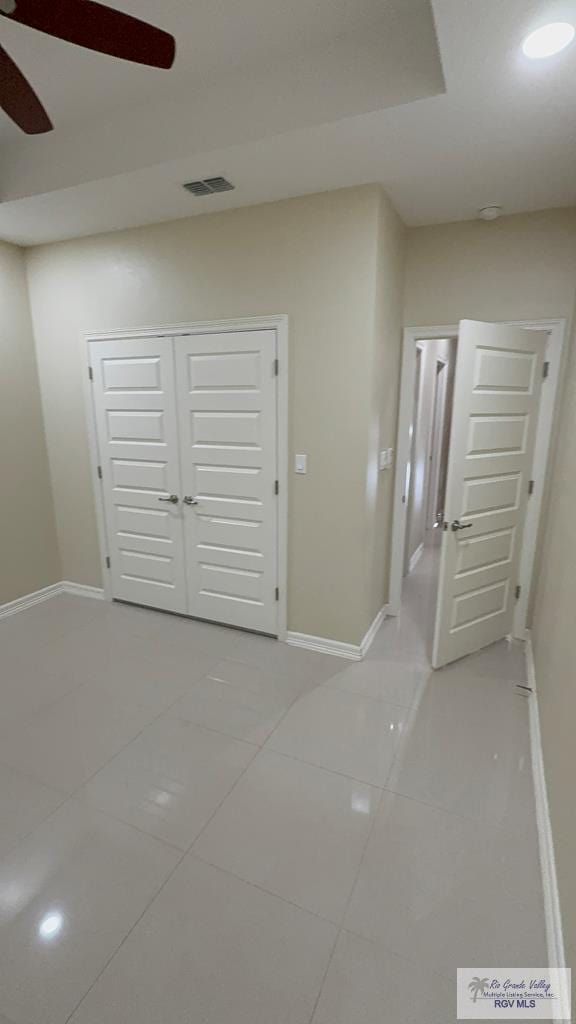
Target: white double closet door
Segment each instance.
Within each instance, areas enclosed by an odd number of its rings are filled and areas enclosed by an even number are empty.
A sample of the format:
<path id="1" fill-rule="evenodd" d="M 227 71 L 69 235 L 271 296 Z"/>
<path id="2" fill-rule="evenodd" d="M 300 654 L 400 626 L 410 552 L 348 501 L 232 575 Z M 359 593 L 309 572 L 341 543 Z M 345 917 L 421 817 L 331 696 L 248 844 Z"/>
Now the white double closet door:
<path id="1" fill-rule="evenodd" d="M 93 396 L 112 594 L 113 598 L 273 634 L 277 633 L 277 438 L 276 331 L 259 330 L 90 342 Z"/>

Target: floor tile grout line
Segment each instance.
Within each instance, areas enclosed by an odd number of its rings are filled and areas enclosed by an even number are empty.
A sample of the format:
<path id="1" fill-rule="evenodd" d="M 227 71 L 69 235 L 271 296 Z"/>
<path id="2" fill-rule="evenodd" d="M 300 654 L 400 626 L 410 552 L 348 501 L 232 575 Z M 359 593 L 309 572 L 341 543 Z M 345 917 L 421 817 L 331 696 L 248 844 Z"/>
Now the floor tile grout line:
<path id="1" fill-rule="evenodd" d="M 73 695 L 92 686 L 93 687 L 101 685 L 101 681 L 100 677 L 94 676 L 86 679 L 82 682 L 75 683 L 68 689 L 54 698 L 51 698 L 28 715 L 24 712 L 16 717 L 14 721 L 18 723 L 28 717 L 33 717 L 34 715 L 42 713 L 60 702 L 65 700 Z M 116 664 L 121 664 L 134 656 L 131 654 L 121 654 L 117 660 Z M 66 674 L 55 672 L 52 678 L 65 680 Z M 143 654 L 144 662 L 151 663 L 153 660 L 152 654 Z M 84 626 L 72 631 L 70 635 L 73 633 L 81 632 L 85 629 L 93 627 L 94 623 L 91 623 L 88 627 Z M 207 672 L 202 676 L 188 685 L 191 685 L 207 677 Z M 134 640 L 143 639 L 137 634 L 131 634 Z M 57 639 L 65 639 L 68 634 L 59 634 Z M 200 651 L 199 653 L 208 656 L 207 652 Z M 172 703 L 176 703 L 179 697 Z M 113 697 L 113 691 L 110 691 Z M 43 645 L 40 645 L 41 650 Z M 171 703 L 170 707 L 174 706 Z"/>
<path id="2" fill-rule="evenodd" d="M 214 657 L 214 667 L 222 661 L 229 660 L 238 662 L 249 668 L 253 668 L 261 672 L 269 672 L 273 675 L 273 671 L 262 666 L 243 661 L 238 657 L 234 657 L 233 650 L 221 656 L 221 651 L 217 655 L 210 651 L 200 648 L 199 653 L 209 658 Z M 44 705 L 36 711 L 42 711 L 66 698 L 72 694 L 90 686 L 98 685 L 100 679 L 95 676 L 80 683 L 76 683 L 68 690 Z M 69 635 L 81 633 L 98 625 L 100 620 L 96 617 L 95 621 L 73 629 L 62 634 L 58 633 L 58 638 L 63 640 Z M 210 669 L 197 679 L 193 680 L 190 685 L 212 677 L 208 676 L 212 669 Z M 311 683 L 316 687 L 323 684 L 315 683 L 312 677 L 307 674 L 303 680 L 304 684 Z M 128 661 L 133 655 L 129 653 L 119 655 L 119 662 Z M 142 639 L 142 635 L 131 631 L 129 627 L 125 630 L 136 640 Z M 147 663 L 153 661 L 153 655 L 146 652 L 143 656 Z M 277 670 L 277 674 L 288 679 L 290 674 Z M 299 693 L 291 703 L 295 703 L 304 693 Z M 42 643 L 47 644 L 55 638 L 51 637 Z M 56 678 L 66 678 L 59 673 L 55 673 Z M 177 703 L 178 697 L 173 703 Z"/>
<path id="3" fill-rule="evenodd" d="M 322 994 L 335 953 L 340 937 L 342 931 L 341 927 L 337 929 L 327 963 L 321 979 L 317 994 L 313 1005 L 311 1014 L 308 1020 L 307 1024 L 312 1024 L 317 1011 Z"/>
<path id="4" fill-rule="evenodd" d="M 409 800 L 427 807 L 433 810 L 448 814 L 458 819 L 472 823 L 504 831 L 507 827 L 503 824 L 500 824 L 496 819 L 488 818 L 474 817 L 451 809 L 439 804 L 424 800 L 419 797 L 415 797 L 392 788 L 387 785 L 380 787 L 387 793 L 400 798 Z M 516 823 L 511 822 L 510 829 L 518 827 Z M 522 831 L 525 831 L 525 826 L 522 826 Z"/>
<path id="5" fill-rule="evenodd" d="M 261 749 L 268 752 L 272 752 L 288 759 L 296 761 L 303 764 L 329 772 L 339 777 L 343 778 L 361 785 L 370 786 L 379 790 L 384 790 L 385 786 L 381 783 L 376 782 L 354 776 L 333 768 L 329 768 L 324 765 L 279 750 L 272 746 L 268 746 L 268 739 Z"/>
<path id="6" fill-rule="evenodd" d="M 263 892 L 282 900 L 300 910 L 310 914 L 338 929 L 341 925 L 329 918 L 297 903 L 257 883 L 247 879 L 228 868 L 223 867 L 200 855 L 194 848 L 213 819 L 234 791 L 253 764 L 260 753 L 264 752 L 264 748 L 260 748 L 245 768 L 232 787 L 224 797 L 189 848 L 187 853 L 192 855 L 197 859 Z M 373 820 L 362 848 L 360 863 L 362 862 L 366 846 L 374 828 L 377 811 L 381 803 L 383 792 L 382 788 L 369 783 L 361 783 L 378 791 L 378 806 L 373 816 Z M 300 761 L 300 763 L 327 773 L 352 781 L 359 782 L 359 781 L 319 766 Z M 290 760 L 299 760 L 282 754 L 276 751 L 269 750 L 268 753 L 277 754 Z M 354 876 L 354 886 L 358 875 Z"/>
<path id="7" fill-rule="evenodd" d="M 501 824 L 494 819 L 475 818 L 450 809 L 441 805 L 432 803 L 392 789 L 387 784 L 380 784 L 343 773 L 335 769 L 324 766 L 275 749 L 276 748 L 265 745 L 260 749 L 264 752 L 270 752 L 282 757 L 307 765 L 359 784 L 369 786 L 386 794 L 421 805 L 448 815 L 456 819 L 505 832 L 506 826 Z"/>
<path id="8" fill-rule="evenodd" d="M 380 790 L 380 795 L 376 809 L 374 813 L 372 823 L 367 835 L 358 864 L 358 868 L 356 872 L 347 897 L 343 910 L 340 923 L 336 937 L 322 981 L 320 985 L 311 1016 L 309 1020 L 308 1024 L 312 1024 L 315 1015 L 321 999 L 335 952 L 341 936 L 345 929 L 344 924 L 348 910 L 365 858 L 367 848 L 375 827 L 378 814 L 382 803 L 383 794 Z"/>
<path id="9" fill-rule="evenodd" d="M 16 846 L 28 839 L 36 830 L 46 823 L 67 803 L 73 800 L 85 807 L 89 808 L 148 837 L 164 845 L 177 852 L 183 852 L 180 848 L 141 829 L 132 823 L 118 817 L 108 811 L 103 811 L 88 801 L 82 800 L 79 795 L 86 785 L 101 771 L 106 767 L 121 753 L 137 739 L 163 715 L 162 711 L 136 735 L 123 746 L 103 764 L 87 779 L 72 791 L 66 792 L 50 786 L 45 787 L 52 789 L 63 797 L 59 804 L 45 817 L 40 821 L 24 836 L 17 839 L 14 845 L 10 847 L 7 856 L 11 855 Z M 44 785 L 34 776 L 22 772 L 26 777 L 40 785 Z M 21 771 L 3 762 L 6 767 L 16 771 Z"/>
<path id="10" fill-rule="evenodd" d="M 248 745 L 254 748 L 254 754 L 234 783 L 230 790 L 225 794 L 203 826 L 201 830 L 187 849 L 184 851 L 170 843 L 140 829 L 131 823 L 117 818 L 108 812 L 101 811 L 99 808 L 92 808 L 99 813 L 125 826 L 130 829 L 133 829 L 140 834 L 161 844 L 176 853 L 180 855 L 173 869 L 166 878 L 161 885 L 148 902 L 137 919 L 107 960 L 102 969 L 78 1002 L 74 1007 L 71 1013 L 66 1019 L 65 1024 L 69 1022 L 83 1001 L 97 982 L 110 963 L 139 922 L 182 862 L 188 855 L 192 854 L 193 846 L 203 833 L 217 813 L 236 787 L 255 759 L 261 751 L 262 747 L 244 740 L 238 742 L 244 742 Z M 122 752 L 133 742 L 137 739 L 153 724 L 178 702 L 181 697 L 177 697 L 169 709 L 162 711 L 144 727 L 141 731 L 119 750 L 83 783 L 73 791 L 65 795 L 64 798 L 57 808 L 46 817 L 41 824 L 43 824 L 47 821 L 66 803 L 74 799 L 78 800 L 78 794 L 96 774 L 109 764 L 117 756 Z M 231 737 L 228 733 L 216 733 L 238 741 L 236 737 Z M 322 918 L 318 915 L 313 915 L 326 922 L 331 924 L 336 927 L 333 922 L 327 922 L 325 918 Z M 37 825 L 27 834 L 30 835 L 40 826 Z M 189 723 L 196 725 L 201 728 L 208 728 L 197 723 Z M 198 860 L 202 860 L 197 854 L 193 854 Z M 265 892 L 269 895 L 274 895 L 263 889 L 261 891 Z M 217 732 L 217 730 L 207 729 L 211 732 Z M 233 875 L 232 871 L 225 873 Z M 17 840 L 15 846 L 21 841 Z M 86 806 L 81 800 L 82 806 Z M 302 911 L 304 908 L 297 907 Z M 209 864 L 208 860 L 203 862 Z M 285 903 L 290 901 L 283 900 Z M 252 884 L 247 881 L 246 884 Z M 289 711 L 289 707 L 285 713 Z M 296 907 L 296 904 L 291 904 Z"/>
<path id="11" fill-rule="evenodd" d="M 445 806 L 427 801 L 420 798 L 391 788 L 387 783 L 382 788 L 383 792 L 401 799 L 410 801 L 455 818 L 461 820 L 476 824 L 485 828 L 487 827 L 499 831 L 505 831 L 506 826 L 495 819 L 487 818 L 473 817 L 454 810 Z"/>
<path id="12" fill-rule="evenodd" d="M 10 855 L 19 844 L 27 839 L 42 825 L 46 824 L 50 818 L 54 815 L 68 802 L 73 799 L 79 801 L 83 806 L 87 806 L 112 819 L 133 828 L 141 834 L 150 837 L 174 850 L 182 852 L 180 848 L 141 829 L 131 823 L 117 817 L 107 811 L 103 811 L 81 798 L 79 794 L 103 769 L 107 767 L 134 742 L 142 736 L 144 732 L 170 711 L 181 697 L 177 697 L 169 707 L 160 712 L 143 727 L 140 731 L 117 750 L 86 779 L 72 790 L 68 791 L 41 782 L 36 775 L 28 773 L 5 762 L 0 761 L 5 767 L 21 774 L 33 782 L 57 793 L 63 797 L 59 804 L 45 817 L 40 821 L 24 836 L 18 838 L 5 856 Z M 192 722 L 196 726 L 246 744 L 255 748 L 256 752 L 250 762 L 252 761 L 261 747 L 249 741 L 243 740 Z M 187 721 L 178 717 L 177 721 Z"/>
<path id="13" fill-rule="evenodd" d="M 72 1011 L 63 1024 L 68 1024 L 71 1019 L 109 965 L 162 891 L 186 857 L 192 853 L 193 842 L 188 850 L 182 853 L 172 870 L 155 893 L 148 902 L 137 919 L 108 959 L 99 973 Z M 219 803 L 194 842 L 197 840 L 246 772 L 258 754 L 258 749 L 245 767 L 232 787 Z"/>
<path id="14" fill-rule="evenodd" d="M 387 784 L 399 756 L 400 751 L 393 755 L 391 768 L 385 784 L 380 784 L 361 779 L 322 765 L 274 749 L 272 746 L 268 747 L 268 743 L 290 710 L 305 694 L 301 694 L 295 698 L 293 702 L 287 707 L 269 735 L 261 744 L 256 744 L 250 741 L 213 728 L 192 720 L 192 724 L 216 733 L 220 735 L 227 736 L 241 742 L 245 742 L 262 750 L 266 749 L 285 757 L 289 758 L 332 773 L 356 782 L 359 784 L 370 785 L 380 789 L 408 799 L 412 799 L 427 806 L 434 807 L 440 806 L 407 795 L 390 788 Z M 96 775 L 106 767 L 129 746 L 139 738 L 141 737 L 143 733 L 164 715 L 170 717 L 170 713 L 174 707 L 186 693 L 184 690 L 184 693 L 178 696 L 166 707 L 156 715 L 134 736 L 124 744 L 101 765 L 85 780 L 77 787 L 70 791 L 65 793 L 64 798 L 55 810 L 58 810 L 66 800 L 76 796 Z M 448 813 L 451 813 L 466 820 L 475 821 L 480 820 L 441 807 L 440 809 Z M 189 685 L 194 685 L 194 683 L 204 681 L 210 678 L 207 673 Z M 28 775 L 31 781 L 39 782 L 36 776 L 32 775 Z M 49 787 L 60 793 L 64 792 L 58 787 Z M 67 694 L 55 700 L 56 704 L 60 699 L 64 699 L 71 694 Z M 188 719 L 183 719 L 179 716 L 174 716 L 177 720 L 184 721 L 191 721 Z M 319 683 L 313 688 L 317 689 L 321 688 L 325 684 Z M 82 689 L 90 684 L 89 682 L 81 685 L 78 689 Z M 6 766 L 15 770 L 19 770 L 5 762 Z M 380 703 L 385 703 L 376 698 L 369 698 L 377 700 Z M 359 694 L 354 696 L 365 696 Z M 23 771 L 22 775 L 27 775 Z M 405 710 L 413 710 L 406 708 Z M 398 705 L 392 705 L 398 707 Z"/>
<path id="15" fill-rule="evenodd" d="M 178 851 L 181 855 L 174 866 L 155 893 L 154 893 L 130 928 L 108 958 L 86 991 L 75 1005 L 70 1013 L 61 1024 L 68 1024 L 83 1002 L 97 983 L 112 961 L 142 919 L 145 914 L 170 880 L 185 858 L 189 854 Z"/>
<path id="16" fill-rule="evenodd" d="M 171 711 L 185 693 L 175 698 L 175 700 L 157 714 L 134 736 L 124 744 L 94 772 L 68 795 L 74 796 L 92 781 L 97 774 L 105 768 L 118 756 L 122 753 L 134 742 L 138 739 L 152 726 L 165 715 L 169 717 Z M 239 742 L 245 742 L 260 749 L 258 745 L 245 740 Z M 238 737 L 230 737 L 230 734 L 222 733 L 218 733 L 221 735 L 226 735 L 230 738 L 238 740 Z M 197 723 L 193 722 L 189 724 L 194 724 L 202 728 L 209 728 Z M 181 721 L 189 721 L 178 716 L 172 716 Z M 218 730 L 208 729 L 212 732 L 218 732 Z"/>
<path id="17" fill-rule="evenodd" d="M 319 688 L 336 690 L 341 693 L 345 693 L 355 697 L 360 697 L 377 703 L 380 705 L 384 704 L 399 710 L 408 711 L 416 711 L 418 706 L 412 705 L 399 704 L 385 697 L 379 697 L 359 691 L 353 690 L 347 687 L 342 686 L 338 686 L 330 680 L 325 683 L 319 684 Z"/>
<path id="18" fill-rule="evenodd" d="M 11 846 L 5 855 L 9 856 L 19 844 L 29 838 L 40 826 L 44 824 L 71 799 L 80 800 L 83 806 L 88 806 L 118 822 L 133 828 L 141 834 L 146 835 L 157 840 L 170 848 L 181 852 L 181 848 L 140 829 L 131 823 L 117 817 L 107 811 L 103 811 L 81 798 L 81 791 L 103 770 L 107 767 L 134 742 L 142 736 L 144 732 L 165 715 L 169 717 L 173 708 L 186 693 L 185 692 L 176 697 L 174 701 L 152 718 L 140 731 L 117 750 L 90 775 L 85 780 L 72 790 L 66 791 L 51 785 L 46 787 L 60 794 L 63 798 L 54 809 L 23 836 L 17 838 L 13 846 Z M 184 719 L 179 716 L 172 716 L 175 720 L 184 721 L 213 733 L 248 745 L 255 748 L 255 752 L 249 763 L 247 768 L 263 748 L 263 744 L 257 744 L 253 742 L 210 727 L 201 723 Z M 45 785 L 36 775 L 24 771 L 11 765 L 7 762 L 0 761 L 6 768 L 21 774 L 38 785 Z M 73 693 L 78 691 L 89 685 L 95 685 L 95 680 L 84 683 L 52 702 L 56 703 L 61 699 L 65 699 Z M 276 728 L 300 696 L 297 696 L 290 706 L 286 708 L 278 722 Z M 206 674 L 192 684 L 205 680 L 210 677 Z M 213 814 L 203 827 L 202 833 L 209 823 Z M 193 842 L 201 836 L 200 832 Z M 192 847 L 183 852 L 188 853 Z M 219 809 L 220 804 L 215 812 Z"/>
<path id="19" fill-rule="evenodd" d="M 78 795 L 70 796 L 70 800 L 80 803 L 82 807 L 126 827 L 138 833 L 149 840 L 162 845 L 177 854 L 188 853 L 188 848 L 184 849 L 176 844 L 143 829 L 132 822 L 120 817 L 116 814 L 102 809 L 96 805 L 86 800 L 82 800 Z"/>
<path id="20" fill-rule="evenodd" d="M 248 879 L 227 867 L 226 868 L 210 860 L 206 857 L 199 854 L 194 848 L 194 843 L 186 855 L 209 867 L 221 872 L 242 883 L 251 887 L 264 894 L 280 901 L 290 906 L 301 913 L 308 915 L 330 926 L 338 932 L 341 926 L 338 922 L 309 908 L 297 903 L 287 897 L 267 888 L 263 885 L 252 880 Z"/>
<path id="21" fill-rule="evenodd" d="M 379 791 L 379 794 L 383 792 L 385 788 L 383 785 L 355 777 L 317 763 L 311 762 L 295 756 L 265 745 L 261 748 L 261 752 L 275 755 L 298 763 L 317 770 L 355 783 L 359 785 L 366 786 Z"/>
<path id="22" fill-rule="evenodd" d="M 8 848 L 4 851 L 0 857 L 0 863 L 12 856 L 15 851 L 22 843 L 26 842 L 37 829 L 48 822 L 50 818 L 60 810 L 69 800 L 69 795 L 62 793 L 61 791 L 55 790 L 63 797 L 55 807 L 38 821 L 24 834 L 16 838 L 13 843 L 10 842 Z M 25 776 L 31 780 L 38 784 L 37 779 L 29 776 Z M 4 767 L 12 768 L 11 766 L 5 765 Z"/>
<path id="23" fill-rule="evenodd" d="M 216 657 L 216 664 L 224 660 L 231 660 L 236 661 L 244 665 L 248 668 L 252 668 L 264 672 L 271 671 L 275 671 L 281 676 L 288 678 L 291 674 L 283 669 L 275 670 L 271 670 L 260 663 L 247 661 L 235 652 L 234 646 L 227 652 L 220 652 Z M 247 633 L 240 629 L 236 629 L 223 625 L 216 628 L 225 630 L 229 633 L 238 634 L 237 640 L 239 645 L 246 636 L 253 637 L 257 639 L 261 639 L 258 634 Z M 187 624 L 196 624 L 205 625 L 206 623 L 202 620 L 197 620 L 187 617 L 183 617 L 183 624 L 182 628 L 186 628 Z M 305 683 L 314 682 L 313 676 L 307 670 L 303 680 Z M 204 649 L 200 648 L 200 652 L 208 656 L 212 656 L 212 650 Z M 137 639 L 142 639 L 142 635 L 138 633 L 131 634 Z M 281 648 L 283 646 L 279 640 L 277 642 Z M 159 634 L 163 631 L 159 626 Z M 227 640 L 232 638 L 227 635 Z M 79 627 L 82 629 L 91 627 Z M 321 685 L 316 682 L 315 685 Z"/>
<path id="24" fill-rule="evenodd" d="M 415 967 L 428 971 L 429 973 L 441 978 L 445 981 L 455 983 L 454 976 L 446 974 L 434 968 L 427 966 L 423 966 L 422 962 L 411 956 L 401 953 L 394 949 L 383 939 L 374 939 L 362 934 L 354 928 L 347 926 L 342 926 L 341 933 L 350 935 L 368 944 L 373 947 L 384 949 L 391 955 Z"/>

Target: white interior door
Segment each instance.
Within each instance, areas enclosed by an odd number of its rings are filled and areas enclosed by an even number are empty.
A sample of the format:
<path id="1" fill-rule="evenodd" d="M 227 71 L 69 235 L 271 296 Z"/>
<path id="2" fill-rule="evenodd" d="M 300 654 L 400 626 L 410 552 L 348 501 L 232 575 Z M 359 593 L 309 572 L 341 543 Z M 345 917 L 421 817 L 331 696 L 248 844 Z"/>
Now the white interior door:
<path id="1" fill-rule="evenodd" d="M 276 332 L 272 329 L 201 334 L 178 338 L 175 344 L 185 532 L 190 615 L 269 633 L 277 633 L 276 375 Z"/>
<path id="2" fill-rule="evenodd" d="M 129 341 L 93 342 L 90 347 L 95 409 L 113 598 L 178 612 L 186 612 L 185 569 L 181 504 L 169 500 L 170 496 L 181 497 L 172 339 L 165 337 Z"/>
<path id="3" fill-rule="evenodd" d="M 436 668 L 502 638 L 511 633 L 518 570 L 538 414 L 546 333 L 507 326 L 464 320 L 460 325 L 457 355 L 445 515 L 447 526 L 443 534 L 432 666 Z"/>

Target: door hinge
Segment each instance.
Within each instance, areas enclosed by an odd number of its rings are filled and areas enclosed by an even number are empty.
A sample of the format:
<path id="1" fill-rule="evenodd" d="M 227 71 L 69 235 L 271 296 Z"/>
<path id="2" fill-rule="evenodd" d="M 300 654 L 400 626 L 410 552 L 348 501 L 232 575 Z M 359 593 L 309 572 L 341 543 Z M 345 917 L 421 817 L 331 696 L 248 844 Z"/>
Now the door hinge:
<path id="1" fill-rule="evenodd" d="M 405 504 L 406 502 L 406 496 L 404 493 L 402 496 L 402 504 Z"/>
<path id="2" fill-rule="evenodd" d="M 275 590 L 275 600 L 278 601 L 279 601 L 279 587 L 276 587 Z"/>
<path id="3" fill-rule="evenodd" d="M 535 481 L 530 479 L 528 487 L 528 495 L 532 495 L 534 491 Z"/>
<path id="4" fill-rule="evenodd" d="M 274 492 L 276 496 L 277 495 L 279 494 L 279 481 L 277 480 L 275 480 Z"/>
<path id="5" fill-rule="evenodd" d="M 517 585 L 515 591 L 515 596 L 517 600 L 519 599 L 521 592 L 521 586 L 519 585 Z"/>
<path id="6" fill-rule="evenodd" d="M 273 375 L 278 377 L 279 373 L 279 362 L 278 358 L 275 358 L 273 364 Z"/>
<path id="7" fill-rule="evenodd" d="M 93 369 L 90 365 L 88 368 L 88 372 L 89 380 L 92 381 L 93 381 Z"/>
<path id="8" fill-rule="evenodd" d="M 111 567 L 111 563 L 110 556 L 106 556 L 106 558 L 105 560 L 107 569 L 110 569 Z"/>
<path id="9" fill-rule="evenodd" d="M 543 379 L 547 379 L 549 375 L 549 371 L 550 365 L 549 361 L 545 361 L 543 364 L 542 371 L 542 377 Z"/>
<path id="10" fill-rule="evenodd" d="M 102 480 L 102 468 L 99 464 L 97 467 L 97 474 L 99 479 Z"/>

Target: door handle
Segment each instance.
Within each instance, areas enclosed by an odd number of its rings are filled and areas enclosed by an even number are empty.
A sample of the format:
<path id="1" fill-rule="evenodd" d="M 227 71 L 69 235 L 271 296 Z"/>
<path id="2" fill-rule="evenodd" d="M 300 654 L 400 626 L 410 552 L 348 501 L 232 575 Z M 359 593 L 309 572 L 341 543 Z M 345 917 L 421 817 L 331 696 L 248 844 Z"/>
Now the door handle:
<path id="1" fill-rule="evenodd" d="M 161 497 L 157 499 L 162 502 L 167 502 L 173 504 L 178 504 L 179 500 L 178 496 L 174 494 L 167 497 Z"/>
<path id="2" fill-rule="evenodd" d="M 189 506 L 198 505 L 199 501 L 196 499 L 190 496 L 185 496 L 183 499 L 184 504 L 188 505 Z"/>
<path id="3" fill-rule="evenodd" d="M 454 520 L 451 525 L 451 530 L 454 532 L 472 527 L 473 523 L 462 524 L 459 520 Z"/>

